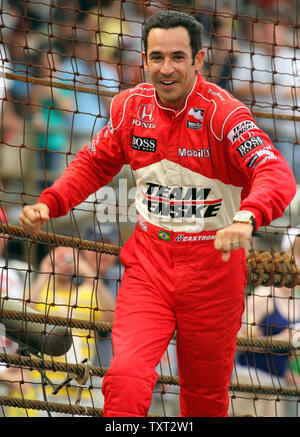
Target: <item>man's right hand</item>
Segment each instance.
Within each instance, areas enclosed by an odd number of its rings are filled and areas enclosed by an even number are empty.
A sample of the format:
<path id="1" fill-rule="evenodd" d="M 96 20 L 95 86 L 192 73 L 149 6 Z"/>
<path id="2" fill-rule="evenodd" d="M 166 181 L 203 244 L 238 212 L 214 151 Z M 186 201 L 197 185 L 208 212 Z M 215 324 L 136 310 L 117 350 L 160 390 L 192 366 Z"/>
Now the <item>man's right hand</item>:
<path id="1" fill-rule="evenodd" d="M 50 219 L 49 214 L 49 209 L 47 205 L 43 203 L 39 203 L 32 205 L 26 205 L 23 210 L 20 216 L 20 220 L 21 226 L 24 232 L 37 236 L 40 231 L 41 227 Z"/>

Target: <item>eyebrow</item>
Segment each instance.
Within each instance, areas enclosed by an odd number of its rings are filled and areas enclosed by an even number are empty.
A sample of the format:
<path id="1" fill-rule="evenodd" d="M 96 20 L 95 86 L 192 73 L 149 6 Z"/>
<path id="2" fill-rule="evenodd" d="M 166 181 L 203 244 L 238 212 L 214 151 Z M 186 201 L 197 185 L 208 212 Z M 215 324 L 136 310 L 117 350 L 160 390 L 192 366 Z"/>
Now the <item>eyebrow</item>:
<path id="1" fill-rule="evenodd" d="M 177 55 L 186 55 L 186 52 L 185 51 L 177 50 L 179 51 L 175 51 L 170 54 Z M 149 51 L 149 56 L 152 55 L 162 54 L 162 52 L 160 51 L 151 51 L 150 53 Z"/>

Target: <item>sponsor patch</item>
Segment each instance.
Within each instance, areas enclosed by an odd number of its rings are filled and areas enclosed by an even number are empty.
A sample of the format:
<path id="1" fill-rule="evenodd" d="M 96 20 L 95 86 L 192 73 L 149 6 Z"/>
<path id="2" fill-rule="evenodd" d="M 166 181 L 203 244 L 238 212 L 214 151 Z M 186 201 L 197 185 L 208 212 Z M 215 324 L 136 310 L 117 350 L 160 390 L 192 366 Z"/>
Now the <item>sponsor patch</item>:
<path id="1" fill-rule="evenodd" d="M 250 160 L 247 165 L 248 168 L 251 168 L 254 164 L 258 158 L 258 156 L 256 153 Z"/>
<path id="2" fill-rule="evenodd" d="M 96 153 L 96 148 L 95 139 L 94 137 L 88 147 L 89 153 L 93 155 Z"/>
<path id="3" fill-rule="evenodd" d="M 143 231 L 147 232 L 148 227 L 146 222 L 144 222 L 139 216 L 138 219 L 138 223 L 140 227 Z"/>
<path id="4" fill-rule="evenodd" d="M 143 198 L 142 202 L 147 208 L 149 212 L 161 217 L 173 219 L 189 219 L 194 218 L 198 219 L 216 217 L 222 204 L 222 198 L 209 200 L 208 198 L 211 190 L 210 188 L 182 187 L 169 187 L 160 185 L 153 183 L 147 183 L 148 187 L 145 193 L 143 193 Z"/>
<path id="5" fill-rule="evenodd" d="M 202 109 L 198 108 L 191 108 L 188 113 L 187 116 L 187 128 L 192 129 L 198 129 L 198 130 L 202 128 L 204 112 L 206 112 Z"/>
<path id="6" fill-rule="evenodd" d="M 110 132 L 113 133 L 114 129 L 113 130 L 112 122 L 111 118 L 110 118 L 107 124 L 107 127 Z"/>
<path id="7" fill-rule="evenodd" d="M 211 95 L 219 97 L 221 101 L 224 101 L 224 99 L 221 93 L 219 92 L 213 91 L 211 88 L 207 90 L 208 94 L 213 94 Z"/>
<path id="8" fill-rule="evenodd" d="M 197 149 L 190 149 L 182 147 L 183 148 L 178 148 L 178 156 L 181 157 L 191 157 L 202 158 L 206 158 L 210 157 L 210 150 L 209 148 Z"/>
<path id="9" fill-rule="evenodd" d="M 255 169 L 258 164 L 262 164 L 267 159 L 277 159 L 277 158 L 272 151 L 268 150 L 268 148 L 263 148 L 265 149 L 258 150 L 255 154 L 251 155 L 249 162 L 247 163 L 247 167 L 251 168 L 255 163 L 258 158 L 262 156 L 266 155 L 262 160 L 253 167 Z"/>
<path id="10" fill-rule="evenodd" d="M 148 104 L 141 104 L 138 109 L 137 114 L 137 119 L 133 118 L 132 122 L 134 125 L 146 128 L 154 129 L 155 125 L 153 115 L 154 109 L 154 105 L 152 104 L 146 105 Z"/>
<path id="11" fill-rule="evenodd" d="M 243 157 L 249 152 L 256 147 L 262 145 L 264 145 L 262 138 L 259 136 L 254 136 L 243 142 L 237 149 L 237 150 L 242 158 Z"/>
<path id="12" fill-rule="evenodd" d="M 216 236 L 215 234 L 213 235 L 193 235 L 191 236 L 187 234 L 180 234 L 176 237 L 175 242 L 192 242 L 207 241 L 214 240 Z"/>
<path id="13" fill-rule="evenodd" d="M 232 144 L 245 132 L 249 130 L 257 127 L 253 121 L 249 120 L 246 120 L 238 124 L 231 130 L 227 136 L 228 139 L 230 140 Z"/>
<path id="14" fill-rule="evenodd" d="M 170 233 L 166 232 L 162 230 L 159 230 L 158 234 L 158 238 L 163 240 L 166 241 L 170 241 Z"/>
<path id="15" fill-rule="evenodd" d="M 132 136 L 132 147 L 134 150 L 155 153 L 156 151 L 157 144 L 157 140 L 152 138 L 140 137 L 133 135 Z"/>
<path id="16" fill-rule="evenodd" d="M 139 120 L 144 121 L 149 123 L 153 121 L 153 117 L 154 105 L 152 104 L 141 104 L 138 109 L 137 115 L 139 119 Z"/>

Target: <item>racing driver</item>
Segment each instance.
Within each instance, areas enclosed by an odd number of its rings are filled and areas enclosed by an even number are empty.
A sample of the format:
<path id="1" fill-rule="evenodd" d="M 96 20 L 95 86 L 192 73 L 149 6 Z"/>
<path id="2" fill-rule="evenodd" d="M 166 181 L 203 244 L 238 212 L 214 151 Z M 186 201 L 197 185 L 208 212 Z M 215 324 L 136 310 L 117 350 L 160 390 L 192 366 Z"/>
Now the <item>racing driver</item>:
<path id="1" fill-rule="evenodd" d="M 109 124 L 96 135 L 91 144 L 84 147 L 54 184 L 42 192 L 38 202 L 24 207 L 20 219 L 23 230 L 36 236 L 47 220 L 67 214 L 70 209 L 84 201 L 90 194 L 109 183 L 125 164 L 130 164 L 136 175 L 136 205 L 138 216 L 135 232 L 120 251 L 125 270 L 117 299 L 112 335 L 114 354 L 109 370 L 103 381 L 104 415 L 121 417 L 147 416 L 157 375 L 155 369 L 176 330 L 180 393 L 180 415 L 186 417 L 207 416 L 227 416 L 230 382 L 237 336 L 244 307 L 244 291 L 247 277 L 244 247 L 254 231 L 281 216 L 296 193 L 296 183 L 288 164 L 272 144 L 269 138 L 257 125 L 248 108 L 222 88 L 205 80 L 200 73 L 204 57 L 201 45 L 201 25 L 189 15 L 174 11 L 161 11 L 149 18 L 144 27 L 143 36 L 144 50 L 142 57 L 151 81 L 121 92 L 112 100 Z"/>

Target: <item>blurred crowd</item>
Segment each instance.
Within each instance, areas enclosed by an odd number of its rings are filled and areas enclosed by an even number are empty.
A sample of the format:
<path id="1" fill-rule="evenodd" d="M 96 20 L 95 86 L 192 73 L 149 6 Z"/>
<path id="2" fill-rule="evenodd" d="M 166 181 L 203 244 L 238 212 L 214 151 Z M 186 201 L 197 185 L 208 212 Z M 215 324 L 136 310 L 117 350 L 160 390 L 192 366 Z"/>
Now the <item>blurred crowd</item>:
<path id="1" fill-rule="evenodd" d="M 75 155 L 108 121 L 111 96 L 97 91 L 117 92 L 148 80 L 143 68 L 140 53 L 143 49 L 141 39 L 143 22 L 153 13 L 169 7 L 186 11 L 194 15 L 203 25 L 203 46 L 206 51 L 206 58 L 202 73 L 205 79 L 216 83 L 245 103 L 252 111 L 256 119 L 288 161 L 300 186 L 299 82 L 300 78 L 299 33 L 299 0 L 177 0 L 171 1 L 61 0 L 36 2 L 18 0 L 12 1 L 4 0 L 1 11 L 1 30 L 0 57 L 2 72 L 0 76 L 1 126 L 0 176 L 3 182 L 1 198 L 9 213 L 0 215 L 2 223 L 15 223 L 25 195 L 34 198 L 61 173 Z M 7 273 L 1 293 L 13 299 L 30 299 L 36 309 L 45 314 L 112 322 L 115 300 L 122 273 L 118 258 L 108 255 L 62 247 L 38 252 L 32 276 L 28 274 L 28 256 L 4 236 L 0 237 L 0 250 L 1 270 Z M 108 367 L 112 353 L 110 334 L 99 333 L 91 340 L 88 333 L 74 331 L 74 344 L 65 360 L 78 363 L 87 357 L 94 365 Z M 0 395 L 19 396 L 42 399 L 36 373 L 0 366 Z M 90 221 L 88 228 L 80 227 L 85 239 L 120 245 L 119 228 L 109 225 L 93 226 Z M 160 415 L 162 394 L 170 397 L 162 409 L 170 415 L 178 415 L 178 393 L 165 386 L 158 385 L 151 412 Z M 177 375 L 175 346 L 171 344 L 158 369 L 158 373 Z M 300 203 L 298 193 L 289 211 L 279 223 L 283 226 L 297 225 L 299 221 Z M 81 403 L 88 405 L 99 404 L 100 389 L 96 401 L 91 390 L 86 390 Z M 296 359 L 293 376 L 282 380 L 286 384 L 294 384 L 299 375 L 298 363 Z M 291 290 L 284 290 L 283 295 L 275 294 L 280 302 L 288 303 Z M 16 353 L 17 346 L 6 339 L 3 347 L 10 353 Z M 65 387 L 59 401 L 68 403 L 72 394 Z M 2 409 L 0 404 L 0 415 L 17 415 L 16 410 Z M 45 81 L 48 86 L 20 79 L 28 77 Z M 56 374 L 53 378 L 56 384 L 60 384 L 64 376 Z M 49 87 L 51 81 L 61 83 L 61 87 Z M 257 245 L 270 244 L 265 238 L 262 242 L 257 238 Z M 288 318 L 289 310 L 281 305 L 281 310 Z M 232 411 L 248 412 L 234 405 Z M 126 177 L 132 177 L 129 187 L 135 182 L 131 174 L 124 173 Z M 60 233 L 70 234 L 67 226 Z M 95 91 L 87 93 L 83 92 L 85 87 Z M 69 85 L 75 85 L 77 89 L 71 91 Z M 295 321 L 300 314 L 297 306 Z M 266 294 L 259 290 L 258 296 Z M 31 384 L 20 384 L 25 380 Z M 289 414 L 286 408 L 282 414 Z"/>

